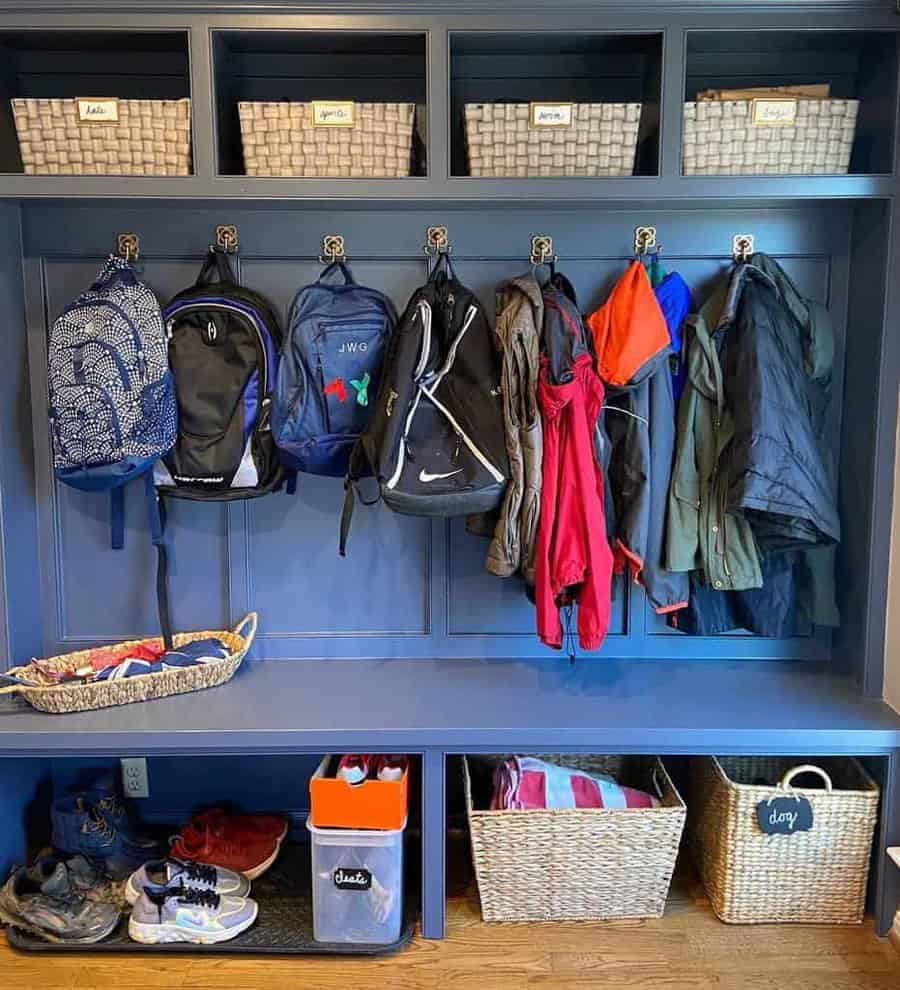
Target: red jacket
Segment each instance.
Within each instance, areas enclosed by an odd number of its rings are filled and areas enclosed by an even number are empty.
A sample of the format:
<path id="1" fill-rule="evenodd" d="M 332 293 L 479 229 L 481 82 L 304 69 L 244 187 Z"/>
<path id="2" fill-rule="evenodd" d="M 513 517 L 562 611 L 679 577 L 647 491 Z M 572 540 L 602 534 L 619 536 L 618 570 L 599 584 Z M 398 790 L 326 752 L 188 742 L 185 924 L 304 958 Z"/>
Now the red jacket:
<path id="1" fill-rule="evenodd" d="M 578 602 L 578 641 L 584 650 L 599 650 L 608 629 L 611 606 L 612 557 L 606 537 L 603 479 L 594 457 L 592 436 L 605 393 L 589 354 L 582 353 L 571 363 L 572 380 L 556 386 L 550 382 L 547 359 L 543 358 L 538 390 L 543 422 L 543 479 L 535 581 L 538 635 L 543 643 L 559 650 L 563 637 L 558 608 Z"/>

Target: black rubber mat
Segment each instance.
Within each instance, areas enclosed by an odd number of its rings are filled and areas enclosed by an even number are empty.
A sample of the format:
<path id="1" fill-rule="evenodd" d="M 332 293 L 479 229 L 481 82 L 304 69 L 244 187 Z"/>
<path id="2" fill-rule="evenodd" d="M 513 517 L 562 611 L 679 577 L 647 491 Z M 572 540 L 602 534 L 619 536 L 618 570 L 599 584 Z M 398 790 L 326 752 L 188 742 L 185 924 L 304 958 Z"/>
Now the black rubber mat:
<path id="1" fill-rule="evenodd" d="M 127 931 L 127 917 L 123 918 L 115 932 L 103 941 L 92 945 L 61 945 L 48 942 L 15 928 L 7 929 L 8 943 L 16 949 L 32 952 L 94 952 L 253 954 L 325 954 L 374 955 L 391 953 L 405 946 L 413 936 L 418 900 L 408 892 L 405 898 L 403 924 L 400 937 L 396 942 L 385 945 L 372 945 L 316 942 L 313 938 L 310 849 L 308 845 L 286 844 L 276 864 L 262 877 L 253 883 L 251 896 L 259 903 L 258 919 L 254 926 L 231 941 L 215 945 L 167 944 L 163 945 L 144 945 L 130 940 Z"/>

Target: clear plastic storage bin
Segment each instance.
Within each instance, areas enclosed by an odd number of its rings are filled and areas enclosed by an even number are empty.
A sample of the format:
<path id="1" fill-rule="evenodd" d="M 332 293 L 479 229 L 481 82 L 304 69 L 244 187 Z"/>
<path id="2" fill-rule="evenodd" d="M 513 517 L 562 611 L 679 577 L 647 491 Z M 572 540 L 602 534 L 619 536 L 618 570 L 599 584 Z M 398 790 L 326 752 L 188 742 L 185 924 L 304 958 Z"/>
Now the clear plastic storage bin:
<path id="1" fill-rule="evenodd" d="M 307 823 L 311 838 L 314 937 L 316 941 L 334 943 L 385 944 L 397 941 L 400 936 L 403 908 L 403 837 L 405 828 L 384 831 L 319 828 Z"/>

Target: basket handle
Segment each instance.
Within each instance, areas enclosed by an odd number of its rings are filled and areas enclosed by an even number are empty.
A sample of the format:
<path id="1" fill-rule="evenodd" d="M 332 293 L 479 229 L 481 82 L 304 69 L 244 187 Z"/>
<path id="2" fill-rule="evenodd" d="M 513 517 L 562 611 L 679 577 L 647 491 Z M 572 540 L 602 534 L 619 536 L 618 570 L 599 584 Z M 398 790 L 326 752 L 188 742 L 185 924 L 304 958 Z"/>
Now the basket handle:
<path id="1" fill-rule="evenodd" d="M 0 696 L 21 692 L 27 690 L 26 686 L 19 684 L 13 684 L 4 687 L 0 687 Z"/>
<path id="2" fill-rule="evenodd" d="M 257 631 L 258 623 L 258 613 L 254 611 L 249 613 L 234 627 L 233 632 L 245 640 L 248 650 L 254 639 Z"/>
<path id="3" fill-rule="evenodd" d="M 832 781 L 828 773 L 819 767 L 812 765 L 801 765 L 791 769 L 785 773 L 778 785 L 778 789 L 785 790 L 791 789 L 791 783 L 794 777 L 803 773 L 813 773 L 819 775 L 822 779 L 825 785 L 827 792 L 831 792 L 833 789 Z"/>

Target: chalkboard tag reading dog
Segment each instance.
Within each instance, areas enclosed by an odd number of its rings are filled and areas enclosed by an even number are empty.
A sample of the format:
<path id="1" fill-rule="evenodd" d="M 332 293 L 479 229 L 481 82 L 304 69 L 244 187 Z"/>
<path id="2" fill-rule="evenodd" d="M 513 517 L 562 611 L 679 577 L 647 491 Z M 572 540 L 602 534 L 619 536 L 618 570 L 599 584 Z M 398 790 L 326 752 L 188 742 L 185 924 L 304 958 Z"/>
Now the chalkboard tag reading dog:
<path id="1" fill-rule="evenodd" d="M 820 768 L 804 764 L 787 772 L 777 786 L 778 793 L 767 799 L 759 802 L 756 807 L 757 820 L 762 833 L 769 835 L 791 835 L 812 830 L 814 823 L 813 807 L 809 799 L 793 790 L 790 782 L 798 775 L 804 773 L 814 773 L 823 779 L 827 793 L 833 789 L 830 777 Z"/>

